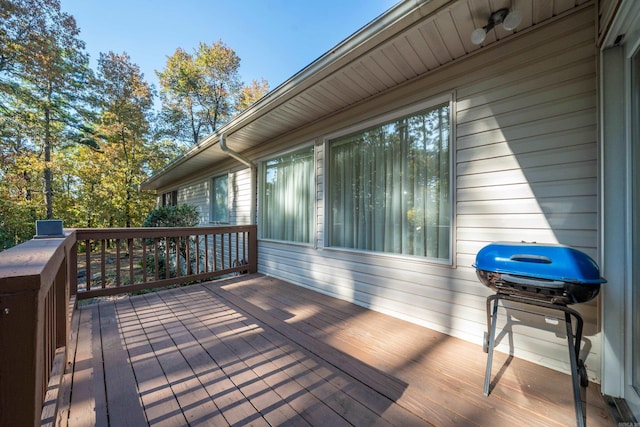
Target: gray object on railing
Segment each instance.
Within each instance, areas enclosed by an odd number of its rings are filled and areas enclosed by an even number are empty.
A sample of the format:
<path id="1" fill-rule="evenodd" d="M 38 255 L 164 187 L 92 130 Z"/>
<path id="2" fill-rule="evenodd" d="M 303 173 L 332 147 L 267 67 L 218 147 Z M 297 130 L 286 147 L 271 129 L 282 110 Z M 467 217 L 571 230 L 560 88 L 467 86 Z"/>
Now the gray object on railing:
<path id="1" fill-rule="evenodd" d="M 36 220 L 36 235 L 32 238 L 36 239 L 49 238 L 56 238 L 65 237 L 63 230 L 63 220 Z"/>

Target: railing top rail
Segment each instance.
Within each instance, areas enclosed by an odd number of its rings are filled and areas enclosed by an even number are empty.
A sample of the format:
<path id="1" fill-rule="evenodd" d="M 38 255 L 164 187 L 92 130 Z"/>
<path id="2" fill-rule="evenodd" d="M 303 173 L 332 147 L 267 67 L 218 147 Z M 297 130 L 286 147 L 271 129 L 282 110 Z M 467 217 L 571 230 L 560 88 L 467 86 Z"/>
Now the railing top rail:
<path id="1" fill-rule="evenodd" d="M 166 237 L 175 237 L 189 235 L 218 234 L 222 233 L 251 231 L 256 229 L 256 225 L 235 225 L 233 226 L 216 226 L 194 227 L 150 227 L 128 228 L 83 228 L 75 229 L 77 240 L 96 239 L 123 238 L 143 238 Z"/>
<path id="2" fill-rule="evenodd" d="M 0 293 L 35 290 L 48 291 L 40 288 L 42 284 L 50 286 L 64 258 L 66 246 L 72 246 L 75 241 L 74 233 L 67 231 L 65 238 L 55 238 L 33 239 L 4 251 L 0 253 Z"/>

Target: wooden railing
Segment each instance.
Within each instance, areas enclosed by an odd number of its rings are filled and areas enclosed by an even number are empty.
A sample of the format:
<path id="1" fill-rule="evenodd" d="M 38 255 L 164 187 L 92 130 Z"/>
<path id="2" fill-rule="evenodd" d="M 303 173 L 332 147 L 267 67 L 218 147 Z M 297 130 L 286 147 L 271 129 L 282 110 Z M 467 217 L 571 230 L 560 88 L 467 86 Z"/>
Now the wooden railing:
<path id="1" fill-rule="evenodd" d="M 67 230 L 64 237 L 35 239 L 0 253 L 0 426 L 54 425 L 56 416 L 59 389 L 63 387 L 70 327 L 70 321 L 76 298 L 82 299 L 187 283 L 230 274 L 257 272 L 257 243 L 255 226 L 231 226 L 225 227 L 98 229 Z"/>
<path id="2" fill-rule="evenodd" d="M 76 229 L 77 271 L 72 272 L 72 292 L 82 299 L 181 284 L 230 274 L 257 271 L 256 225 L 240 226 L 159 228 Z"/>
<path id="3" fill-rule="evenodd" d="M 42 414 L 46 418 L 53 408 L 43 407 L 47 393 L 55 394 L 56 390 L 47 390 L 51 374 L 63 370 L 67 360 L 66 350 L 69 333 L 69 261 L 73 244 L 73 236 L 50 239 L 35 239 L 0 253 L 0 426 L 27 426 L 40 424 Z"/>

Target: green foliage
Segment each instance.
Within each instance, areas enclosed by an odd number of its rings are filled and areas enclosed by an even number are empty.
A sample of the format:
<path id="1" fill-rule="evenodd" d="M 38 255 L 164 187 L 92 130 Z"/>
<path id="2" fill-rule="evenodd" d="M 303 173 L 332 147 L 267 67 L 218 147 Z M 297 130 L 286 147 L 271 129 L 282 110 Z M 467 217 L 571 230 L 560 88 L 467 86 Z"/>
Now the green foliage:
<path id="1" fill-rule="evenodd" d="M 236 106 L 235 108 L 237 112 L 240 112 L 251 106 L 254 103 L 268 93 L 269 89 L 269 85 L 266 79 L 261 79 L 261 81 L 254 80 L 248 85 L 243 87 L 238 97 Z"/>
<path id="2" fill-rule="evenodd" d="M 191 54 L 180 48 L 168 58 L 165 70 L 157 73 L 161 88 L 162 110 L 161 114 L 162 130 L 165 135 L 194 145 L 204 136 L 212 132 L 231 118 L 242 87 L 239 76 L 240 59 L 233 50 L 220 41 L 210 44 L 200 43 L 197 49 Z"/>
<path id="3" fill-rule="evenodd" d="M 219 42 L 208 45 L 201 43 L 192 55 L 178 48 L 161 77 L 163 101 L 162 120 L 158 121 L 153 112 L 154 90 L 144 79 L 138 67 L 127 54 L 101 53 L 95 74 L 89 67 L 89 60 L 74 17 L 61 10 L 60 0 L 0 0 L 0 251 L 33 237 L 36 219 L 60 218 L 67 227 L 120 227 L 139 226 L 155 203 L 155 194 L 139 190 L 141 183 L 179 154 L 184 141 L 196 141 L 226 121 L 239 108 L 244 108 L 264 93 L 269 86 L 264 81 L 242 91 L 238 75 L 239 59 L 233 50 Z M 196 211 L 186 222 L 165 225 L 197 225 Z"/>
<path id="4" fill-rule="evenodd" d="M 167 205 L 153 209 L 146 218 L 143 223 L 143 227 L 192 227 L 198 225 L 200 221 L 199 213 L 196 207 L 188 204 L 184 204 L 179 206 Z M 169 251 L 174 261 L 169 263 L 169 271 L 167 271 L 166 261 L 162 256 L 158 260 L 158 277 L 168 278 L 176 275 L 176 268 L 175 257 L 179 256 L 181 268 L 183 268 L 186 261 L 187 253 L 186 248 L 188 244 L 191 249 L 189 257 L 192 271 L 198 261 L 195 256 L 196 252 L 195 248 L 196 242 L 191 236 L 185 240 L 181 238 L 161 238 L 158 242 L 158 248 L 160 253 L 165 252 L 167 243 L 169 246 Z M 146 259 L 141 261 L 141 266 L 151 274 L 155 274 L 155 260 L 151 254 Z M 154 243 L 149 240 L 148 244 Z"/>
<path id="5" fill-rule="evenodd" d="M 149 210 L 155 201 L 155 197 L 152 193 L 137 191 L 148 175 L 148 153 L 152 150 L 151 129 L 150 122 L 152 118 L 153 92 L 151 86 L 144 80 L 139 67 L 131 62 L 130 57 L 125 53 L 121 54 L 109 53 L 100 55 L 98 63 L 98 104 L 100 108 L 100 121 L 97 128 L 105 140 L 101 150 L 103 155 L 101 159 L 102 179 L 96 184 L 103 188 L 105 196 L 109 197 L 109 203 L 112 207 L 110 220 L 112 225 L 130 227 L 140 223 L 142 219 L 141 213 Z"/>
<path id="6" fill-rule="evenodd" d="M 78 38 L 79 31 L 73 17 L 61 11 L 59 1 L 53 0 L 15 0 L 1 2 L 0 14 L 7 15 L 0 30 L 8 39 L 0 54 L 3 59 L 0 68 L 0 102 L 12 120 L 4 123 L 3 134 L 18 139 L 29 139 L 41 149 L 44 167 L 42 176 L 47 218 L 53 218 L 53 185 L 52 152 L 63 144 L 74 143 L 85 143 L 97 148 L 97 142 L 90 136 L 91 128 L 83 122 L 91 115 L 88 105 L 92 87 L 90 83 L 92 76 L 83 42 Z"/>
<path id="7" fill-rule="evenodd" d="M 196 207 L 188 204 L 182 204 L 184 205 L 175 206 L 169 205 L 155 208 L 148 214 L 143 223 L 143 227 L 190 227 L 198 225 L 200 221 L 200 216 Z"/>

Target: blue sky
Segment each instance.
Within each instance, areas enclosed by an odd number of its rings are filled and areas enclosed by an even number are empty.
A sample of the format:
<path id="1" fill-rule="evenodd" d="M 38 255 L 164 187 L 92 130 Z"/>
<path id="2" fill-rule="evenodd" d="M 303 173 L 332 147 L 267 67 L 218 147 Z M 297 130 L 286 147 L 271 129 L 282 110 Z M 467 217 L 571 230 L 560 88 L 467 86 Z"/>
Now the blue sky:
<path id="1" fill-rule="evenodd" d="M 265 78 L 273 89 L 318 58 L 334 46 L 396 4 L 398 0 L 147 0 L 61 0 L 62 10 L 74 16 L 81 31 L 80 39 L 84 40 L 94 68 L 100 52 L 128 53 L 132 61 L 140 66 L 146 80 L 158 88 L 155 72 L 163 69 L 169 56 L 179 47 L 191 53 L 201 41 L 209 44 L 220 39 L 241 58 L 240 75 L 244 83 Z"/>

